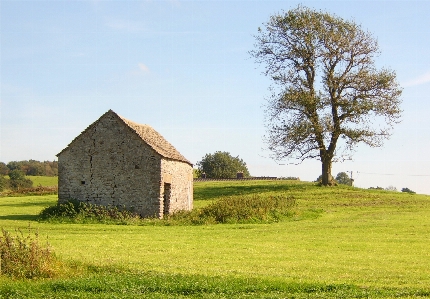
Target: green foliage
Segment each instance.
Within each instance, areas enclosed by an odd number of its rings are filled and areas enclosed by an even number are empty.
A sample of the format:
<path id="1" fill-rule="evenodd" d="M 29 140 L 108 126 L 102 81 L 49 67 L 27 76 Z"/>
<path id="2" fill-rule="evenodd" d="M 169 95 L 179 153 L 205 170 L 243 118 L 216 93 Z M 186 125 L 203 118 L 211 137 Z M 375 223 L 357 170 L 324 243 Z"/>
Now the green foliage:
<path id="1" fill-rule="evenodd" d="M 296 203 L 294 198 L 283 194 L 265 196 L 257 194 L 252 195 L 234 196 L 221 198 L 209 205 L 200 209 L 196 209 L 190 212 L 182 211 L 174 214 L 168 218 L 174 223 L 178 222 L 194 224 L 210 224 L 233 223 L 247 223 L 276 222 L 285 218 L 291 218 L 294 214 L 293 209 Z"/>
<path id="2" fill-rule="evenodd" d="M 9 175 L 10 180 L 21 180 L 25 179 L 25 174 L 21 170 L 15 169 L 13 170 L 11 170 L 8 175 Z"/>
<path id="3" fill-rule="evenodd" d="M 48 207 L 42 210 L 39 215 L 39 219 L 43 221 L 88 223 L 86 222 L 98 223 L 108 223 L 125 224 L 138 221 L 140 219 L 139 215 L 125 209 L 118 208 L 120 207 L 96 205 L 75 200 L 72 200 L 65 203 L 59 203 L 54 206 Z"/>
<path id="4" fill-rule="evenodd" d="M 236 178 L 237 172 L 243 172 L 243 177 L 248 177 L 250 175 L 245 162 L 237 156 L 238 157 L 233 157 L 230 153 L 218 151 L 213 154 L 207 154 L 203 157 L 201 161 L 197 162 L 198 169 L 199 175 L 205 173 L 207 178 L 215 178 L 219 179 L 232 178 Z"/>
<path id="5" fill-rule="evenodd" d="M 28 236 L 25 236 L 21 230 L 17 230 L 16 236 L 12 236 L 8 231 L 2 228 L 2 234 L 0 237 L 0 274 L 15 278 L 28 278 L 32 279 L 37 278 L 43 278 L 52 277 L 56 275 L 59 269 L 59 263 L 49 245 L 50 244 L 42 245 L 39 241 L 39 235 L 37 231 L 34 233 L 34 237 L 32 237 L 30 227 Z"/>
<path id="6" fill-rule="evenodd" d="M 407 188 L 403 188 L 402 187 L 401 192 L 411 193 L 409 194 L 413 194 L 417 193 L 415 192 L 410 189 L 406 187 Z"/>
<path id="7" fill-rule="evenodd" d="M 344 172 L 339 172 L 341 173 L 338 173 L 335 179 L 339 184 L 348 185 L 348 186 L 352 186 L 352 181 L 348 174 Z"/>
<path id="8" fill-rule="evenodd" d="M 3 176 L 8 174 L 9 170 L 9 169 L 5 163 L 4 162 L 0 162 L 0 176 Z"/>
<path id="9" fill-rule="evenodd" d="M 330 13 L 298 5 L 296 8 L 273 14 L 256 35 L 255 49 L 249 53 L 264 67 L 264 74 L 272 80 L 271 93 L 266 105 L 267 133 L 265 139 L 274 159 L 279 160 L 290 158 L 300 161 L 307 159 L 319 159 L 322 164 L 322 186 L 335 185 L 331 172 L 333 161 L 351 156 L 355 147 L 360 143 L 375 147 L 383 146 L 383 141 L 389 137 L 394 124 L 398 123 L 402 112 L 400 107 L 402 90 L 397 81 L 395 72 L 386 68 L 378 69 L 374 59 L 379 51 L 376 39 L 359 25 L 352 21 L 346 20 Z M 383 121 L 375 121 L 381 117 Z"/>
<path id="10" fill-rule="evenodd" d="M 9 183 L 10 187 L 14 190 L 17 190 L 25 188 L 30 188 L 33 186 L 33 182 L 29 179 L 26 178 L 24 173 L 21 170 L 16 169 L 9 171 L 9 175 L 8 173 L 10 179 Z"/>
<path id="11" fill-rule="evenodd" d="M 23 161 L 12 161 L 7 164 L 8 171 L 15 170 L 21 170 L 25 175 L 36 176 L 58 176 L 58 161 L 44 161 L 42 162 L 34 160 L 25 160 Z M 1 169 L 1 164 L 0 167 Z"/>
<path id="12" fill-rule="evenodd" d="M 9 180 L 7 179 L 2 175 L 0 175 L 0 192 L 4 191 L 4 190 L 9 188 Z"/>

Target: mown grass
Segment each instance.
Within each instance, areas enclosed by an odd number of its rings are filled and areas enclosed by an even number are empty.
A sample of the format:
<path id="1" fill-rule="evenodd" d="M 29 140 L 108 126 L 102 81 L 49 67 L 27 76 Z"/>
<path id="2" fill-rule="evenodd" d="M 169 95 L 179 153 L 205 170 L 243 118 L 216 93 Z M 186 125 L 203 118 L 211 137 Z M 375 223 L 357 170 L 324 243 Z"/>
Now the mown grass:
<path id="1" fill-rule="evenodd" d="M 38 223 L 35 217 L 46 206 L 55 204 L 56 196 L 0 198 L 0 226 L 10 230 L 30 224 L 39 229 L 41 236 L 47 235 L 56 255 L 72 266 L 79 262 L 85 270 L 79 270 L 75 277 L 66 277 L 45 281 L 16 281 L 5 278 L 0 279 L 0 298 L 145 298 L 409 298 L 430 297 L 430 197 L 383 191 L 370 191 L 347 187 L 323 188 L 310 183 L 277 181 L 251 182 L 204 182 L 195 184 L 195 205 L 204 207 L 222 197 L 258 194 L 267 196 L 286 192 L 297 201 L 297 218 L 266 224 L 223 224 L 196 226 L 161 226 L 66 224 Z"/>
<path id="2" fill-rule="evenodd" d="M 33 186 L 57 186 L 58 184 L 58 177 L 56 176 L 51 177 L 45 176 L 27 176 L 27 178 L 33 181 Z"/>
<path id="3" fill-rule="evenodd" d="M 147 272 L 113 271 L 109 269 L 99 273 L 94 273 L 90 276 L 70 279 L 47 281 L 35 281 L 31 285 L 21 282 L 13 282 L 7 285 L 0 286 L 0 293 L 6 298 L 425 298 L 430 296 L 430 292 L 417 289 L 375 288 L 369 288 L 345 284 L 327 284 L 296 282 L 287 282 L 283 280 L 275 279 L 242 278 L 234 277 L 209 277 L 201 275 L 188 275 Z"/>

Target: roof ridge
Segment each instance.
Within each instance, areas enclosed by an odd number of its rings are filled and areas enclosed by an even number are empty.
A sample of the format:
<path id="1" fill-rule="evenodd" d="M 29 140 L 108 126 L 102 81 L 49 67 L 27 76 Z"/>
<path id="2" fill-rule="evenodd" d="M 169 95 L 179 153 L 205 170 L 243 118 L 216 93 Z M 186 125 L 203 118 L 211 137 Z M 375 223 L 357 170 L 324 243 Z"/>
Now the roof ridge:
<path id="1" fill-rule="evenodd" d="M 117 118 L 140 138 L 144 142 L 149 145 L 152 149 L 162 156 L 170 159 L 184 162 L 193 165 L 190 161 L 189 161 L 171 144 L 159 133 L 153 128 L 149 125 L 145 124 L 140 124 L 128 119 L 121 116 L 115 112 L 111 109 L 110 109 L 105 113 L 98 119 L 90 125 L 80 134 L 64 149 L 60 152 L 57 156 L 69 147 L 76 139 L 87 131 L 92 127 L 98 123 L 105 115 L 110 114 L 114 115 Z"/>

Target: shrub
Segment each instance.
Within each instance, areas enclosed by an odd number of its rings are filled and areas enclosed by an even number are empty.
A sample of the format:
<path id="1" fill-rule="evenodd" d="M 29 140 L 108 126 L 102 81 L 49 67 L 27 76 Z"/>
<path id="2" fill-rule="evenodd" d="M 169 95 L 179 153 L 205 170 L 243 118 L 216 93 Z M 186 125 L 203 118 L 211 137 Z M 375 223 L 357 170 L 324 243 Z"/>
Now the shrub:
<path id="1" fill-rule="evenodd" d="M 403 188 L 402 187 L 401 192 L 411 193 L 409 194 L 414 194 L 417 192 L 410 190 L 412 189 L 407 188 Z"/>
<path id="2" fill-rule="evenodd" d="M 12 170 L 9 172 L 10 182 L 9 182 L 11 189 L 16 190 L 24 188 L 30 188 L 33 186 L 33 182 L 29 179 L 27 179 L 22 171 L 15 169 L 16 170 Z"/>
<path id="3" fill-rule="evenodd" d="M 140 216 L 126 209 L 113 206 L 106 206 L 96 205 L 75 200 L 71 200 L 64 203 L 60 203 L 54 206 L 48 207 L 42 210 L 39 215 L 39 220 L 57 220 L 77 222 L 90 222 L 113 223 L 119 223 L 124 224 L 138 220 Z"/>
<path id="4" fill-rule="evenodd" d="M 351 186 L 352 186 L 353 181 L 352 180 L 348 175 L 346 172 L 341 172 L 337 174 L 335 180 L 340 184 Z"/>
<path id="5" fill-rule="evenodd" d="M 0 192 L 2 192 L 4 190 L 9 188 L 9 180 L 4 177 L 2 176 L 4 175 L 0 175 Z"/>
<path id="6" fill-rule="evenodd" d="M 34 237 L 31 237 L 31 231 L 29 227 L 29 235 L 25 237 L 21 230 L 17 230 L 17 235 L 13 236 L 7 231 L 2 228 L 2 234 L 0 237 L 0 274 L 15 278 L 46 278 L 55 276 L 58 272 L 60 264 L 50 247 L 48 243 L 46 245 L 42 246 L 39 241 L 39 236 L 37 230 L 34 234 Z"/>
<path id="7" fill-rule="evenodd" d="M 170 220 L 176 221 L 187 222 L 193 224 L 237 223 L 273 222 L 293 215 L 292 209 L 296 204 L 294 198 L 283 195 L 270 196 L 254 195 L 249 196 L 229 197 L 222 198 L 211 204 L 203 208 L 189 212 L 182 211 L 169 216 Z"/>

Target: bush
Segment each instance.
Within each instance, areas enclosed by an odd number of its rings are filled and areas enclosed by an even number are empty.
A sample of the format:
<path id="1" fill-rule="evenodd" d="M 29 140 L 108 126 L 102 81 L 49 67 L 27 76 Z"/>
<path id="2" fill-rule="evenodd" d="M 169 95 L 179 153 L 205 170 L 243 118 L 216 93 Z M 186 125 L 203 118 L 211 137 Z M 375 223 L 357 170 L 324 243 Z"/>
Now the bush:
<path id="1" fill-rule="evenodd" d="M 401 192 L 411 193 L 409 194 L 414 194 L 417 192 L 410 190 L 412 189 L 407 188 L 403 188 L 402 187 Z"/>
<path id="2" fill-rule="evenodd" d="M 0 274 L 15 278 L 46 278 L 55 276 L 58 272 L 60 263 L 59 263 L 49 245 L 42 246 L 39 242 L 39 236 L 37 230 L 34 234 L 34 237 L 31 237 L 31 231 L 29 227 L 29 234 L 26 238 L 21 230 L 17 230 L 17 235 L 13 236 L 7 231 L 2 228 L 2 234 L 0 237 Z"/>
<path id="3" fill-rule="evenodd" d="M 296 205 L 295 198 L 282 195 L 270 196 L 254 195 L 249 196 L 229 197 L 222 198 L 218 200 L 210 205 L 200 209 L 189 212 L 182 211 L 169 216 L 170 220 L 194 224 L 238 223 L 273 222 L 278 221 L 283 218 L 293 216 L 292 208 Z"/>
<path id="4" fill-rule="evenodd" d="M 346 172 L 341 172 L 337 174 L 335 180 L 340 184 L 351 186 L 352 186 L 353 181 L 352 180 L 348 175 Z"/>
<path id="5" fill-rule="evenodd" d="M 4 177 L 1 174 L 0 176 L 0 192 L 2 192 L 4 190 L 9 188 L 9 180 Z"/>
<path id="6" fill-rule="evenodd" d="M 90 222 L 113 223 L 117 223 L 124 224 L 138 220 L 140 216 L 133 212 L 125 209 L 121 209 L 118 207 L 96 205 L 75 200 L 70 200 L 70 201 L 46 208 L 41 211 L 39 215 L 39 220 L 54 220 L 78 222 Z"/>
<path id="7" fill-rule="evenodd" d="M 25 188 L 30 188 L 33 186 L 33 182 L 29 179 L 27 179 L 22 171 L 15 169 L 17 170 L 12 170 L 9 172 L 10 182 L 9 181 L 10 186 L 13 190 L 17 190 Z"/>

